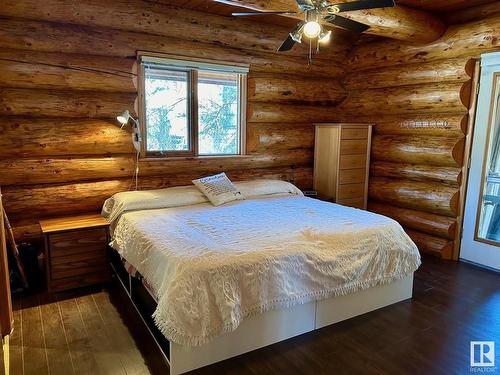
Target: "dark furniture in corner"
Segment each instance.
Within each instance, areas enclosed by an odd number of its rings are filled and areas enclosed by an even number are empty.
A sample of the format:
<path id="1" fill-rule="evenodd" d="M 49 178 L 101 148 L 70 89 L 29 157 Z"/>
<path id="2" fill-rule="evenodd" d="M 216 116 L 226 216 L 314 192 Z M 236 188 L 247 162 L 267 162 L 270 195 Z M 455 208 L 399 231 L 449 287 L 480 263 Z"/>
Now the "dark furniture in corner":
<path id="1" fill-rule="evenodd" d="M 48 291 L 52 293 L 101 283 L 109 281 L 111 276 L 107 259 L 108 235 L 108 222 L 98 214 L 92 214 L 43 220 L 39 222 L 45 241 L 47 280 Z"/>

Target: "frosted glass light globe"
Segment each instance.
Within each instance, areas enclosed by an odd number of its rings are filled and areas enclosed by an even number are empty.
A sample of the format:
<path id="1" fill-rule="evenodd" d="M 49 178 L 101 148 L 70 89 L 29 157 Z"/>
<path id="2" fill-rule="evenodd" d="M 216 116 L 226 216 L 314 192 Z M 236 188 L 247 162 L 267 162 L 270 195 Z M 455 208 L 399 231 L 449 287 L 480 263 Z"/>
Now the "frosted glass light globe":
<path id="1" fill-rule="evenodd" d="M 312 39 L 313 38 L 317 38 L 321 32 L 321 27 L 319 23 L 315 21 L 310 21 L 305 24 L 304 28 L 304 32 L 305 36 Z"/>
<path id="2" fill-rule="evenodd" d="M 323 44 L 327 44 L 330 40 L 331 39 L 332 31 L 330 30 L 326 32 L 320 34 L 319 38 L 319 42 Z"/>

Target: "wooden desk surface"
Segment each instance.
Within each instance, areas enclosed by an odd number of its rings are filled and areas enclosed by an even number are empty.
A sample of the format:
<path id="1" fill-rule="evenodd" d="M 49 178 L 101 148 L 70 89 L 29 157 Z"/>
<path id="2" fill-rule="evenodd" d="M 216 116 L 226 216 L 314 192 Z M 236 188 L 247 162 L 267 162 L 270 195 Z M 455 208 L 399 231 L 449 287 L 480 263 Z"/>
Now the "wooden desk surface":
<path id="1" fill-rule="evenodd" d="M 72 216 L 66 217 L 62 217 L 50 219 L 40 220 L 39 224 L 41 228 L 42 233 L 45 234 L 56 232 L 61 232 L 70 230 L 74 230 L 86 228 L 106 227 L 110 223 L 99 214 L 87 214 L 85 215 Z"/>

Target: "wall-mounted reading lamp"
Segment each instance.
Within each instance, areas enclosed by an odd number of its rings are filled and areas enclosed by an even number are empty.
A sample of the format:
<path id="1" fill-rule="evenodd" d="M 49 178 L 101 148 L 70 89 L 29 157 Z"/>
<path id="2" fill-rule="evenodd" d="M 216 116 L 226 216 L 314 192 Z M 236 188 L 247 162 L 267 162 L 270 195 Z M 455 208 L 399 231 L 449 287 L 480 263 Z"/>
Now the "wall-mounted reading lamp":
<path id="1" fill-rule="evenodd" d="M 140 147 L 141 137 L 140 130 L 139 121 L 132 116 L 130 114 L 129 110 L 126 110 L 116 117 L 118 121 L 121 125 L 122 130 L 124 126 L 127 125 L 131 119 L 133 123 L 132 127 L 133 131 L 132 138 L 135 149 L 139 152 L 140 152 Z"/>
<path id="2" fill-rule="evenodd" d="M 134 123 L 138 124 L 138 120 L 137 120 L 131 116 L 129 110 L 126 110 L 121 113 L 121 114 L 117 116 L 117 120 L 122 124 L 122 127 L 126 125 L 130 119 L 132 119 Z"/>
<path id="3" fill-rule="evenodd" d="M 139 121 L 132 116 L 130 114 L 129 110 L 125 110 L 119 115 L 117 117 L 118 122 L 121 124 L 121 128 L 128 124 L 131 119 L 133 124 L 132 127 L 133 132 L 132 137 L 133 144 L 136 151 L 136 164 L 134 177 L 135 181 L 135 189 L 138 190 L 138 185 L 139 163 L 139 158 L 141 146 L 141 135 L 140 130 Z"/>

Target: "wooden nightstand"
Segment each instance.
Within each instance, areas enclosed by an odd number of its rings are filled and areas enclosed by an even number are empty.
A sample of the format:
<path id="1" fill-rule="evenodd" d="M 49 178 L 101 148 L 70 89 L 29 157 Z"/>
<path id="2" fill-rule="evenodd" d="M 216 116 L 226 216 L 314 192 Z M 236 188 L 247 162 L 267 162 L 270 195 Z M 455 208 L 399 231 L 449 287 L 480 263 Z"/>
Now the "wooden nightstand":
<path id="1" fill-rule="evenodd" d="M 109 223 L 97 213 L 93 215 L 84 215 L 43 220 L 39 222 L 45 241 L 47 278 L 48 292 L 57 292 L 105 282 L 109 280 L 111 276 L 107 259 L 108 233 Z"/>

